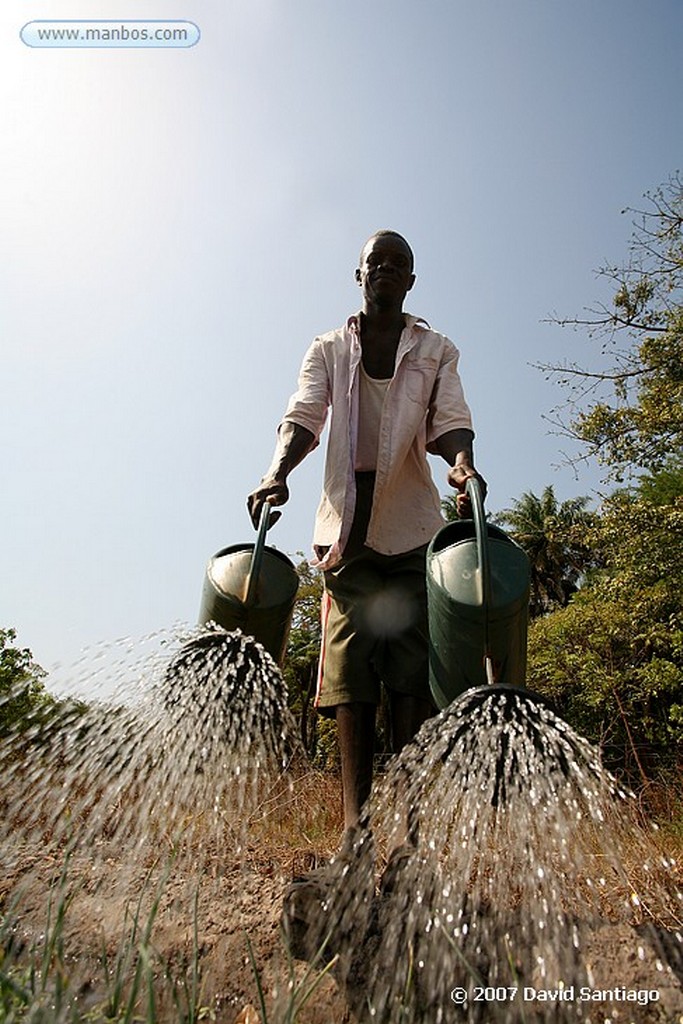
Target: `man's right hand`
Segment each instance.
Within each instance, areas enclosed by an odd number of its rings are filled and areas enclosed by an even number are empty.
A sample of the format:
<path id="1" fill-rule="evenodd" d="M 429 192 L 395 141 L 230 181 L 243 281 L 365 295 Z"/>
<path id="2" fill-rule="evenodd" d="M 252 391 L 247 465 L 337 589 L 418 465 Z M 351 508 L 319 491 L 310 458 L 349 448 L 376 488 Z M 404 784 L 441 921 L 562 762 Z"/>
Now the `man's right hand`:
<path id="1" fill-rule="evenodd" d="M 249 514 L 255 529 L 258 529 L 263 506 L 267 502 L 272 506 L 284 505 L 289 500 L 289 492 L 286 482 L 265 477 L 257 488 L 247 497 L 247 505 Z M 281 517 L 281 512 L 271 512 L 269 523 L 269 528 Z"/>
<path id="2" fill-rule="evenodd" d="M 261 512 L 265 502 L 275 506 L 286 504 L 289 498 L 289 492 L 286 480 L 291 472 L 316 445 L 317 441 L 311 431 L 294 422 L 284 421 L 278 429 L 278 440 L 272 464 L 256 489 L 247 499 L 247 507 L 254 527 L 258 529 Z M 280 518 L 281 512 L 271 513 L 269 526 Z"/>

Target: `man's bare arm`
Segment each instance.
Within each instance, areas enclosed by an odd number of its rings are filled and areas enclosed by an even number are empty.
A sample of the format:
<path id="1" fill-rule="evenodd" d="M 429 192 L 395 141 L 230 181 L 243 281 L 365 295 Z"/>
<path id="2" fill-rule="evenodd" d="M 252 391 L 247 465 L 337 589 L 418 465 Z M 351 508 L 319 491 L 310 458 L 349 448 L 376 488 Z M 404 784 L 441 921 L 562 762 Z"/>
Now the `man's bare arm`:
<path id="1" fill-rule="evenodd" d="M 457 429 L 446 432 L 434 441 L 429 450 L 439 455 L 447 462 L 450 467 L 447 478 L 449 484 L 458 490 L 456 502 L 459 515 L 465 517 L 471 514 L 471 506 L 469 498 L 465 493 L 468 478 L 474 478 L 479 481 L 482 491 L 482 498 L 486 496 L 487 486 L 485 481 L 474 467 L 473 448 L 474 433 L 468 429 Z"/>
<path id="2" fill-rule="evenodd" d="M 290 473 L 316 445 L 316 439 L 312 432 L 296 423 L 285 421 L 279 428 L 276 448 L 271 465 L 258 486 L 248 497 L 247 502 L 248 510 L 254 526 L 258 527 L 261 512 L 265 502 L 276 506 L 285 504 L 289 498 L 287 480 Z M 273 513 L 271 517 L 271 525 L 278 519 L 281 513 Z"/>

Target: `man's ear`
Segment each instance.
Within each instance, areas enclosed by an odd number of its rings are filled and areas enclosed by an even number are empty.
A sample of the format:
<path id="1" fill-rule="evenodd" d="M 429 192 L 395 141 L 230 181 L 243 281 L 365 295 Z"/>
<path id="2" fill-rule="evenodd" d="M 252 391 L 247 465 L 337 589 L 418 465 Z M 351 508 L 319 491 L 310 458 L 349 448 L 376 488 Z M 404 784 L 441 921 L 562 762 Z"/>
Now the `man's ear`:
<path id="1" fill-rule="evenodd" d="M 416 280 L 416 276 L 415 274 L 411 274 L 407 288 L 407 292 L 411 290 Z"/>
<path id="2" fill-rule="evenodd" d="M 354 276 L 357 284 L 362 285 L 361 272 L 360 268 L 356 268 Z"/>

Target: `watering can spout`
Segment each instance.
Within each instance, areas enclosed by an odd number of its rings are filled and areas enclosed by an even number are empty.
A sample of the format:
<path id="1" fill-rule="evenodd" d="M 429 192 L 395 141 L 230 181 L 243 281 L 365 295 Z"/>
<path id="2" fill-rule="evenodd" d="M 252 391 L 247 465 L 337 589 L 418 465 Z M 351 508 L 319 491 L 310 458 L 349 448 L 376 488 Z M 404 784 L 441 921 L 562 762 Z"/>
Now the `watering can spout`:
<path id="1" fill-rule="evenodd" d="M 437 707 L 443 709 L 467 689 L 484 685 L 500 685 L 524 688 L 526 672 L 526 645 L 530 583 L 530 566 L 525 552 L 499 528 L 486 522 L 479 483 L 473 478 L 466 485 L 472 504 L 473 518 L 447 524 L 432 540 L 427 553 L 427 580 L 430 650 L 430 688 Z"/>

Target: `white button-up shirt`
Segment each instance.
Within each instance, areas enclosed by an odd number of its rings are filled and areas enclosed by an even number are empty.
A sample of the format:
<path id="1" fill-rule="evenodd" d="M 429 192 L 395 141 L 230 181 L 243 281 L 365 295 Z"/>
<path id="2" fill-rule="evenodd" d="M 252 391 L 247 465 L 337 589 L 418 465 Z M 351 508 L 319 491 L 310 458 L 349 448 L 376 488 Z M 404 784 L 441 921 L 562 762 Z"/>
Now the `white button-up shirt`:
<path id="1" fill-rule="evenodd" d="M 380 554 L 401 554 L 428 542 L 443 524 L 439 494 L 433 482 L 426 454 L 438 437 L 453 429 L 473 429 L 458 370 L 459 352 L 448 338 L 430 329 L 426 321 L 407 314 L 397 350 L 394 374 L 388 386 L 381 418 L 373 507 L 365 543 Z M 331 568 L 340 560 L 353 520 L 356 493 L 354 467 L 358 433 L 359 367 L 361 360 L 360 317 L 354 314 L 343 327 L 315 338 L 304 358 L 296 392 L 291 398 L 282 422 L 293 422 L 309 430 L 318 444 L 330 409 L 331 415 L 322 495 L 315 522 L 314 547 L 330 548 L 316 564 L 323 569 Z"/>

